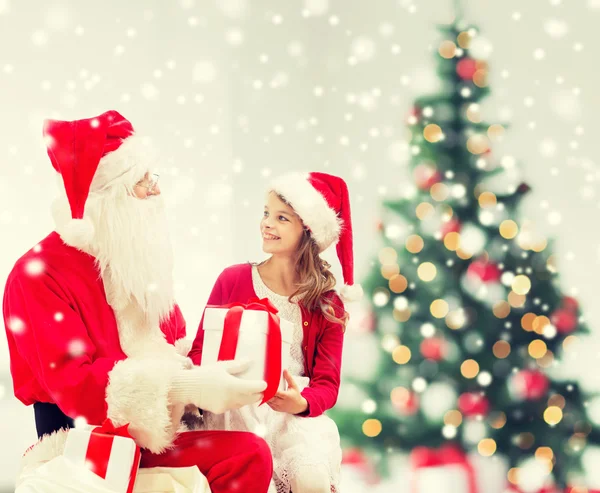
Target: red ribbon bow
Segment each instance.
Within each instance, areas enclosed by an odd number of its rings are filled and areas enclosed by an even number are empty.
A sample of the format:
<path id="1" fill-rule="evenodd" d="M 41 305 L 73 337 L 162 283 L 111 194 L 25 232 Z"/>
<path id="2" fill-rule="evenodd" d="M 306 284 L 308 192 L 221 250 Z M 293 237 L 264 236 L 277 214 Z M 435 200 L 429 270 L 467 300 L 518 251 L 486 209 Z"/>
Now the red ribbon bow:
<path id="1" fill-rule="evenodd" d="M 448 465 L 458 465 L 463 468 L 467 476 L 469 493 L 478 493 L 478 490 L 474 471 L 465 453 L 459 447 L 452 445 L 445 445 L 437 449 L 422 447 L 416 447 L 411 453 L 410 459 L 413 472 L 412 489 L 414 493 L 418 493 L 415 471 L 420 468 L 433 467 L 440 467 Z"/>
<path id="2" fill-rule="evenodd" d="M 233 303 L 217 306 L 208 306 L 212 308 L 229 308 L 225 317 L 222 337 L 217 361 L 234 360 L 237 349 L 242 315 L 245 310 L 265 311 L 268 315 L 268 321 L 264 378 L 267 383 L 267 387 L 264 392 L 261 405 L 268 401 L 277 393 L 282 373 L 282 359 L 281 350 L 282 342 L 279 316 L 277 315 L 278 309 L 266 298 L 251 298 L 247 304 L 239 303 Z"/>
<path id="3" fill-rule="evenodd" d="M 118 436 L 129 438 L 133 439 L 133 436 L 128 432 L 129 424 L 124 425 L 116 428 L 111 419 L 106 418 L 102 425 L 97 427 L 92 430 L 93 432 L 107 435 Z"/>
<path id="4" fill-rule="evenodd" d="M 135 441 L 129 432 L 128 428 L 128 424 L 119 427 L 115 427 L 111 420 L 107 418 L 102 425 L 91 430 L 90 437 L 85 457 L 86 461 L 92 472 L 106 480 L 106 475 L 113 445 L 114 437 L 118 436 L 131 439 Z M 126 493 L 132 493 L 134 486 L 141 455 L 140 449 L 137 445 L 131 469 L 129 485 Z"/>

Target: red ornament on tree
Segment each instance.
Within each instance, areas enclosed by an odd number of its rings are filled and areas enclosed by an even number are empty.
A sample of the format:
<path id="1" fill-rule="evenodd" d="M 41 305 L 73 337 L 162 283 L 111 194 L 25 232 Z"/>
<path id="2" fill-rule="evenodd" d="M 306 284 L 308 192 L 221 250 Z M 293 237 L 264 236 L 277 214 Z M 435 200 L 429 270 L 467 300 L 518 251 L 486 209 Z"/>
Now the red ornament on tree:
<path id="1" fill-rule="evenodd" d="M 452 217 L 451 219 L 443 223 L 440 229 L 441 234 L 443 239 L 448 233 L 455 232 L 460 232 L 461 228 L 462 228 L 462 224 L 456 217 Z"/>
<path id="2" fill-rule="evenodd" d="M 456 71 L 460 78 L 464 80 L 472 80 L 474 75 L 477 70 L 477 64 L 476 60 L 469 58 L 462 58 L 457 64 Z"/>
<path id="3" fill-rule="evenodd" d="M 414 106 L 416 107 L 412 107 L 409 113 L 409 117 L 417 118 L 418 119 L 421 117 L 422 111 L 418 106 Z"/>
<path id="4" fill-rule="evenodd" d="M 415 167 L 413 174 L 415 181 L 417 186 L 420 190 L 427 191 L 434 185 L 442 181 L 442 175 L 435 167 L 428 165 L 424 164 L 420 164 Z"/>
<path id="5" fill-rule="evenodd" d="M 550 318 L 551 322 L 556 328 L 559 333 L 563 334 L 567 334 L 572 332 L 576 329 L 577 325 L 577 314 L 573 311 L 569 310 L 565 308 L 559 308 L 553 312 Z"/>
<path id="6" fill-rule="evenodd" d="M 420 351 L 424 358 L 429 359 L 436 361 L 440 361 L 445 358 L 446 352 L 446 341 L 443 339 L 434 337 L 423 339 L 420 345 Z"/>
<path id="7" fill-rule="evenodd" d="M 567 310 L 575 312 L 578 310 L 579 306 L 578 301 L 574 298 L 569 296 L 565 296 L 562 300 L 562 307 L 566 309 Z"/>
<path id="8" fill-rule="evenodd" d="M 464 417 L 485 416 L 489 413 L 490 407 L 489 400 L 482 394 L 474 392 L 466 392 L 461 394 L 458 400 L 458 409 Z"/>
<path id="9" fill-rule="evenodd" d="M 400 415 L 407 416 L 413 415 L 418 411 L 419 403 L 418 396 L 413 392 L 403 387 L 397 387 L 392 390 L 391 399 L 393 406 Z"/>
<path id="10" fill-rule="evenodd" d="M 467 270 L 467 275 L 475 277 L 480 280 L 486 283 L 491 282 L 499 282 L 501 275 L 501 271 L 495 263 L 483 260 L 474 260 L 469 266 Z"/>
<path id="11" fill-rule="evenodd" d="M 510 383 L 510 390 L 516 397 L 522 400 L 527 400 L 531 401 L 540 399 L 547 394 L 549 387 L 549 380 L 545 374 L 538 370 L 521 370 L 512 376 Z"/>

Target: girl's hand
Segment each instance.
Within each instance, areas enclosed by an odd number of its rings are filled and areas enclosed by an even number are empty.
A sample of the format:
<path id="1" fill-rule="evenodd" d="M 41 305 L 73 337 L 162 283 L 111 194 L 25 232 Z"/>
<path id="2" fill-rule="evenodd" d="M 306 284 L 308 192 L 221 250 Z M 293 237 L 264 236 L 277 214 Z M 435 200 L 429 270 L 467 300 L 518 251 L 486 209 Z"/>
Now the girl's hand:
<path id="1" fill-rule="evenodd" d="M 276 411 L 289 413 L 290 414 L 298 414 L 308 410 L 308 403 L 304 397 L 302 396 L 296 383 L 293 378 L 287 370 L 284 370 L 284 377 L 288 385 L 288 389 L 284 391 L 278 391 L 276 395 L 271 400 L 267 401 L 267 405 Z"/>

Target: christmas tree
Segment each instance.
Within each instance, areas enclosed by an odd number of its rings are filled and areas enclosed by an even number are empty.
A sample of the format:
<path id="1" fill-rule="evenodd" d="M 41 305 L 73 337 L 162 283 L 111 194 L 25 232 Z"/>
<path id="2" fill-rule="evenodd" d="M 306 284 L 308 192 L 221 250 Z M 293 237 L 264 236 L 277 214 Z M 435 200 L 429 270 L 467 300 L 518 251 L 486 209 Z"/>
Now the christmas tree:
<path id="1" fill-rule="evenodd" d="M 479 103 L 489 94 L 487 49 L 476 28 L 458 22 L 440 27 L 441 38 L 436 55 L 441 86 L 439 93 L 418 98 L 406 122 L 411 134 L 411 172 L 415 185 L 411 194 L 384 203 L 384 213 L 380 229 L 383 244 L 369 276 L 363 282 L 373 314 L 375 331 L 382 353 L 376 378 L 371 381 L 353 381 L 367 396 L 366 401 L 356 403 L 356 409 L 342 409 L 332 412 L 345 442 L 365 450 L 381 451 L 410 450 L 417 446 L 439 447 L 449 442 L 487 457 L 502 453 L 510 463 L 507 480 L 518 485 L 524 466 L 534 461 L 552 475 L 556 484 L 564 487 L 578 469 L 581 452 L 588 441 L 598 443 L 597 431 L 588 423 L 584 405 L 585 397 L 576 384 L 556 378 L 552 371 L 558 357 L 578 333 L 587 332 L 576 299 L 562 294 L 551 243 L 518 218 L 519 205 L 531 188 L 525 183 L 498 186 L 515 165 L 514 158 L 494 156 L 491 143 L 505 131 L 502 125 L 483 122 Z"/>

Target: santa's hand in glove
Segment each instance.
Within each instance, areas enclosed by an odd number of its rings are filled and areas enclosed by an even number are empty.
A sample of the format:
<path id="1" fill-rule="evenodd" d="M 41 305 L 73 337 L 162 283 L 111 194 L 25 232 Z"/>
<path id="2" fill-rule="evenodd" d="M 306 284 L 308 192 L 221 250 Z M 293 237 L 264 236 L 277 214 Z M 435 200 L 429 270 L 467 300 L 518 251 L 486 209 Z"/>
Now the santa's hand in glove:
<path id="1" fill-rule="evenodd" d="M 215 414 L 221 414 L 227 410 L 239 408 L 260 401 L 267 386 L 266 382 L 262 380 L 244 380 L 237 376 L 248 370 L 252 363 L 248 360 L 234 360 L 199 366 L 185 370 L 181 370 L 174 376 L 170 394 L 171 401 L 185 405 L 193 404 L 199 408 L 209 411 Z"/>

